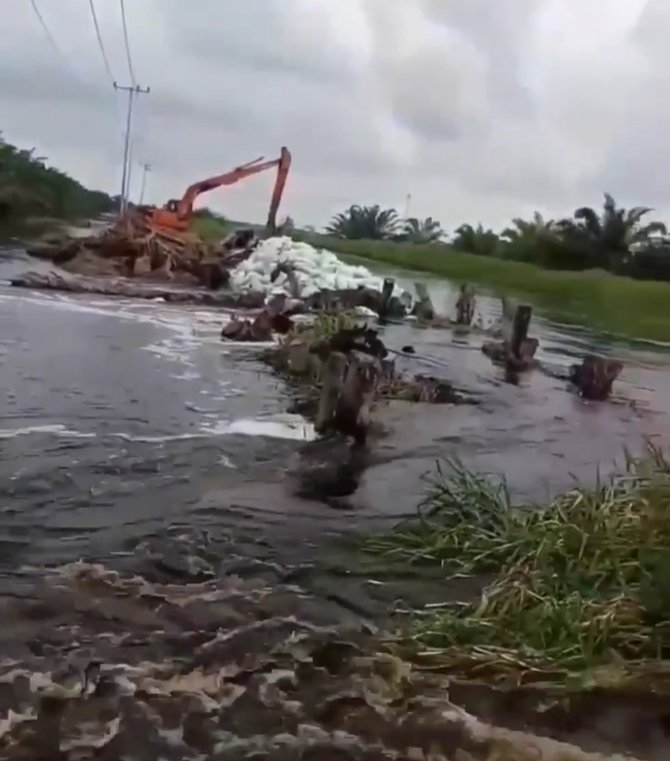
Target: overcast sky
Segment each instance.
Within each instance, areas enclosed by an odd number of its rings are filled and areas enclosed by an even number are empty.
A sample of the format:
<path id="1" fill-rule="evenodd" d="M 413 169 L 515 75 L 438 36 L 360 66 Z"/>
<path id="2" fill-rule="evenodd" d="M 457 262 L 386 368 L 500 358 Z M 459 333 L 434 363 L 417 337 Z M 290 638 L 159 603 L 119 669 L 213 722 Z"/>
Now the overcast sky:
<path id="1" fill-rule="evenodd" d="M 275 157 L 283 143 L 291 149 L 295 161 L 280 216 L 289 212 L 299 224 L 322 225 L 335 212 L 352 203 L 390 205 L 402 212 L 409 194 L 411 215 L 437 217 L 449 232 L 465 220 L 498 226 L 537 209 L 550 216 L 564 216 L 580 205 L 598 205 L 607 189 L 624 205 L 652 205 L 667 222 L 670 211 L 670 0 L 188 0 L 125 0 L 136 81 L 152 90 L 137 100 L 134 158 L 153 163 L 146 199 L 157 204 L 180 194 L 189 183 L 260 156 Z M 119 192 L 125 98 L 112 90 L 98 46 L 87 0 L 36 0 L 62 56 L 50 44 L 27 0 L 1 0 L 0 45 L 0 126 L 5 138 L 37 151 L 89 186 Z M 235 219 L 263 221 L 273 178 L 269 174 L 208 194 L 205 203 Z M 125 85 L 129 79 L 118 0 L 95 0 L 102 34 L 114 76 Z M 135 162 L 132 186 L 137 198 L 141 173 Z"/>

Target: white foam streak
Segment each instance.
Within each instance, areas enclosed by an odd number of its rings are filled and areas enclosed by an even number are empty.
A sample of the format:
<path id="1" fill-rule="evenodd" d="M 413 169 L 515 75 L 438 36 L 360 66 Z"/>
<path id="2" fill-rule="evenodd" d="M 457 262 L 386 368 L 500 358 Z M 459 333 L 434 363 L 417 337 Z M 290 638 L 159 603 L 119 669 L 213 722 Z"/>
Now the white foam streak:
<path id="1" fill-rule="evenodd" d="M 139 435 L 126 432 L 117 432 L 105 433 L 106 437 L 118 438 L 129 442 L 152 443 L 158 444 L 167 442 L 233 435 L 255 436 L 288 440 L 310 441 L 317 437 L 313 425 L 300 416 L 279 415 L 274 418 L 244 418 L 228 421 L 205 422 L 197 432 L 165 435 Z M 63 438 L 80 439 L 89 439 L 98 437 L 96 433 L 71 430 L 61 423 L 19 427 L 12 429 L 0 429 L 0 440 L 35 434 L 49 434 Z"/>

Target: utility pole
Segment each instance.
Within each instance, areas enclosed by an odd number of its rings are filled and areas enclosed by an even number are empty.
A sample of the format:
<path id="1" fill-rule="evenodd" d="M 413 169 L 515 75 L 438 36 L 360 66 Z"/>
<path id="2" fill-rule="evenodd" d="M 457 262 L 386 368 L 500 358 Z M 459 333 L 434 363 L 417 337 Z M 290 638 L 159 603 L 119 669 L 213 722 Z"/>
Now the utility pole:
<path id="1" fill-rule="evenodd" d="M 151 171 L 151 165 L 148 163 L 142 163 L 143 172 L 141 184 L 141 188 L 139 202 L 140 206 L 143 203 L 146 186 L 146 181 L 147 173 Z"/>
<path id="2" fill-rule="evenodd" d="M 124 148 L 123 165 L 121 194 L 120 213 L 123 214 L 127 207 L 127 182 L 129 170 L 128 162 L 129 156 L 129 149 L 132 120 L 132 113 L 134 98 L 135 95 L 150 93 L 150 87 L 142 88 L 138 85 L 128 86 L 121 86 L 114 82 L 114 89 L 128 92 L 128 102 Z"/>
<path id="3" fill-rule="evenodd" d="M 131 136 L 129 143 L 128 153 L 126 162 L 127 166 L 127 171 L 124 195 L 127 204 L 130 199 L 131 178 L 133 167 L 133 156 L 136 143 L 136 137 Z"/>
<path id="4" fill-rule="evenodd" d="M 126 188 L 125 195 L 128 202 L 131 196 L 132 179 L 132 175 L 134 168 L 134 156 L 137 146 L 143 142 L 143 138 L 135 136 L 132 136 L 130 141 L 127 164 L 128 167 L 126 181 Z"/>

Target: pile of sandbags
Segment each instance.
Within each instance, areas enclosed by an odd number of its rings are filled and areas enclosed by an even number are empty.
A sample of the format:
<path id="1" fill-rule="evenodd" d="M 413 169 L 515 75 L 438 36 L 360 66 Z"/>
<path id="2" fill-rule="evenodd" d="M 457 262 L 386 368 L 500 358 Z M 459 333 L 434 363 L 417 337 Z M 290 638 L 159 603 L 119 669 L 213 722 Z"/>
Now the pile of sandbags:
<path id="1" fill-rule="evenodd" d="M 333 253 L 324 249 L 317 249 L 306 243 L 293 241 L 287 237 L 273 237 L 260 242 L 257 247 L 246 260 L 239 263 L 231 272 L 230 287 L 238 292 L 259 292 L 267 295 L 281 293 L 304 299 L 323 291 L 342 291 L 364 287 L 381 292 L 383 279 L 374 275 L 364 266 L 346 264 Z M 293 273 L 291 277 L 284 271 L 277 265 L 287 265 Z M 393 295 L 400 297 L 404 291 L 396 286 Z M 298 293 L 294 293 L 296 283 Z"/>

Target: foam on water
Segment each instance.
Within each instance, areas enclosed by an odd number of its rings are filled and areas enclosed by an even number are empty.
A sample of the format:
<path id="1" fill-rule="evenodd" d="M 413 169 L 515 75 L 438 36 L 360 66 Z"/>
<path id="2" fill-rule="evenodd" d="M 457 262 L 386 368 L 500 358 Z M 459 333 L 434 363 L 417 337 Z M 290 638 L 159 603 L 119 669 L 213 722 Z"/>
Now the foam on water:
<path id="1" fill-rule="evenodd" d="M 213 435 L 223 435 L 240 434 L 248 436 L 262 436 L 292 440 L 307 441 L 313 441 L 317 436 L 313 425 L 300 416 L 287 416 L 278 416 L 274 419 L 240 419 L 227 422 L 219 422 L 212 425 L 209 429 Z"/>
<path id="2" fill-rule="evenodd" d="M 204 422 L 198 432 L 166 435 L 139 435 L 121 431 L 106 432 L 104 436 L 132 442 L 159 443 L 209 437 L 218 437 L 232 435 L 257 436 L 290 440 L 311 441 L 317 437 L 313 425 L 300 416 L 288 416 L 282 415 L 275 418 L 244 418 L 227 421 Z M 100 434 L 73 430 L 62 424 L 45 424 L 39 425 L 0 429 L 0 439 L 12 439 L 20 436 L 49 434 L 68 439 L 96 439 Z M 215 413 L 204 413 L 207 418 L 215 417 Z"/>
<path id="3" fill-rule="evenodd" d="M 62 424 L 42 424 L 44 425 L 22 426 L 10 429 L 0 429 L 0 439 L 10 439 L 25 435 L 36 434 L 52 434 L 64 437 L 73 438 L 95 438 L 96 434 L 71 430 Z"/>

